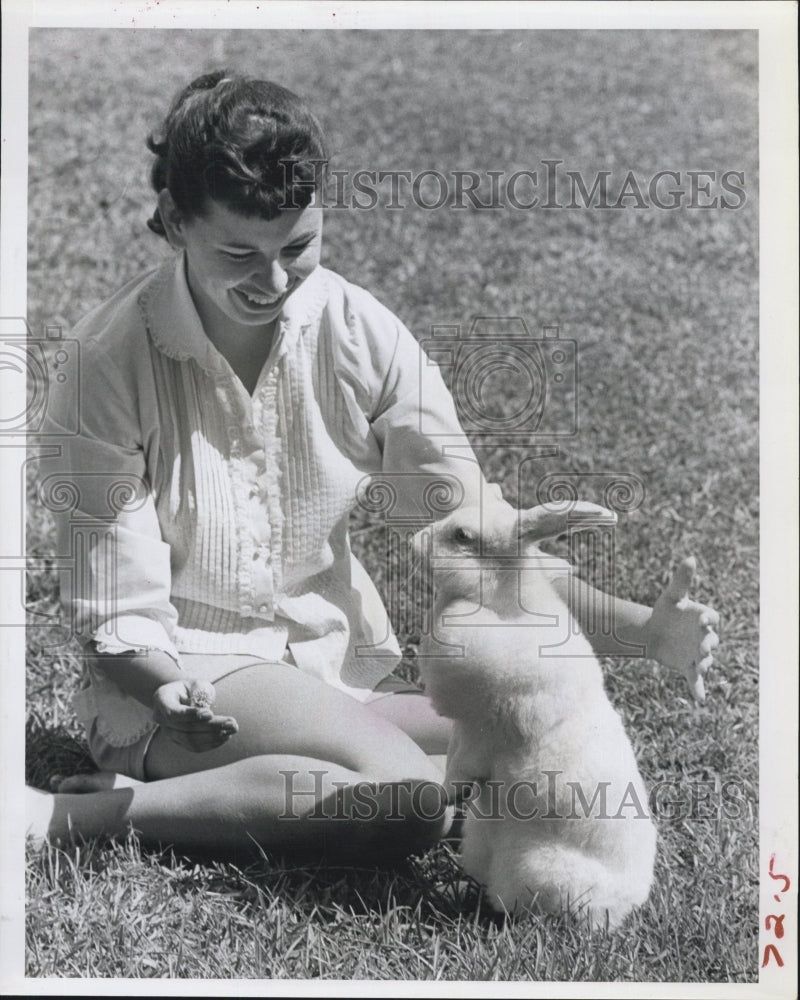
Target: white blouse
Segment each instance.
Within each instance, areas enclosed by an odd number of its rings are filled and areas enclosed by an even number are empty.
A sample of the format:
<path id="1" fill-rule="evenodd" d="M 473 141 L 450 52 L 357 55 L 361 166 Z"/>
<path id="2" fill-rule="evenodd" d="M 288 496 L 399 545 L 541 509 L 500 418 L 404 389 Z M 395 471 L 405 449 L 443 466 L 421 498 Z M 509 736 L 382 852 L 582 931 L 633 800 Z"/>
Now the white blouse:
<path id="1" fill-rule="evenodd" d="M 431 518 L 428 488 L 438 481 L 455 486 L 454 501 L 477 502 L 485 484 L 440 374 L 399 320 L 369 293 L 319 266 L 287 300 L 272 349 L 251 396 L 205 334 L 188 290 L 183 253 L 129 283 L 75 328 L 80 375 L 52 394 L 49 419 L 59 455 L 42 461 L 41 498 L 56 514 L 60 553 L 72 565 L 62 582 L 62 600 L 77 638 L 110 652 L 156 647 L 180 661 L 181 652 L 244 653 L 280 660 L 288 646 L 299 668 L 364 699 L 401 657 L 386 611 L 370 578 L 349 550 L 348 517 L 376 473 L 395 499 L 389 515 L 395 521 Z M 150 713 L 137 704 L 125 734 L 107 720 L 117 746 L 136 737 Z"/>

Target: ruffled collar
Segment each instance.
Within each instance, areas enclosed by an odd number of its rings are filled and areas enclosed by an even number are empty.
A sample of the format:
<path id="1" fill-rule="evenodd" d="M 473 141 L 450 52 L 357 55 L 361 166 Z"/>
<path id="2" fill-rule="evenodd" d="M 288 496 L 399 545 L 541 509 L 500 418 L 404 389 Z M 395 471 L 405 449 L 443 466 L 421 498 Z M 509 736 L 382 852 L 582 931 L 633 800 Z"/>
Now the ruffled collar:
<path id="1" fill-rule="evenodd" d="M 210 372 L 225 371 L 224 359 L 206 334 L 191 295 L 186 277 L 185 252 L 181 251 L 159 267 L 138 300 L 147 330 L 155 346 L 165 355 L 179 361 L 193 359 L 204 369 Z M 326 268 L 318 266 L 287 299 L 279 318 L 276 357 L 284 353 L 292 346 L 303 331 L 318 321 L 327 298 Z"/>

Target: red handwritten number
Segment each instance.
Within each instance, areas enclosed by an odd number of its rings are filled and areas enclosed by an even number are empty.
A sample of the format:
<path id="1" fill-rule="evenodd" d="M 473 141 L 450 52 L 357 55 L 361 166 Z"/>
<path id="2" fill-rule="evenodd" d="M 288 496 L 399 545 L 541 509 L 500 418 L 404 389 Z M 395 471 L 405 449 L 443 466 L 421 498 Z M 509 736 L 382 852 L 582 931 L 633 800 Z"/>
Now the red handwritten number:
<path id="1" fill-rule="evenodd" d="M 774 955 L 775 958 L 779 967 L 783 967 L 784 963 L 775 945 L 769 944 L 765 946 L 762 964 L 761 967 L 764 968 L 768 963 L 770 955 Z"/>
<path id="2" fill-rule="evenodd" d="M 774 933 L 776 938 L 781 939 L 784 935 L 783 922 L 785 918 L 784 914 L 777 916 L 773 914 L 768 914 L 765 919 L 765 926 L 768 931 L 773 929 L 770 922 L 774 922 Z"/>
<path id="3" fill-rule="evenodd" d="M 778 915 L 770 914 L 765 917 L 765 926 L 767 931 L 773 931 L 776 938 L 780 940 L 784 935 L 783 922 L 785 918 L 784 914 Z M 763 968 L 768 965 L 770 958 L 774 957 L 779 967 L 784 967 L 784 962 L 776 946 L 772 943 L 765 945 L 761 967 Z M 783 874 L 774 872 L 773 868 L 776 856 L 773 852 L 770 856 L 769 869 L 770 878 L 785 883 L 780 893 L 786 893 L 791 885 L 789 877 Z M 780 895 L 776 892 L 772 897 L 780 903 Z"/>
<path id="4" fill-rule="evenodd" d="M 773 867 L 775 859 L 775 854 L 770 855 L 769 870 L 769 875 L 774 880 L 783 880 L 785 883 L 784 887 L 781 891 L 782 893 L 786 893 L 790 887 L 790 881 L 789 877 L 783 874 L 773 872 Z"/>

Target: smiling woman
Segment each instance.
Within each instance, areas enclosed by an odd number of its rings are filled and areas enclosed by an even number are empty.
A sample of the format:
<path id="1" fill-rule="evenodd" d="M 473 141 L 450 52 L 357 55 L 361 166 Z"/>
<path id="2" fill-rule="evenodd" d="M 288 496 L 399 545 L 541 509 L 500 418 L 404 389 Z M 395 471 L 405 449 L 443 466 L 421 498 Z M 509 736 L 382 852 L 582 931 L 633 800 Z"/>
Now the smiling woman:
<path id="1" fill-rule="evenodd" d="M 697 556 L 699 598 L 718 607 L 725 626 L 705 702 L 693 704 L 681 676 L 629 658 L 603 660 L 606 692 L 623 716 L 659 826 L 656 878 L 648 904 L 613 938 L 556 917 L 506 922 L 498 935 L 474 885 L 462 882 L 450 839 L 399 870 L 298 866 L 265 843 L 267 858 L 246 866 L 151 849 L 142 839 L 29 854 L 27 975 L 303 979 L 758 981 L 759 684 L 784 691 L 785 655 L 758 665 L 758 84 L 774 73 L 763 32 L 526 30 L 264 31 L 208 5 L 195 31 L 171 17 L 174 5 L 139 5 L 135 30 L 120 3 L 114 31 L 32 27 L 17 56 L 29 53 L 29 133 L 8 142 L 28 154 L 28 320 L 36 338 L 60 326 L 70 363 L 60 368 L 70 383 L 76 322 L 166 258 L 176 266 L 184 254 L 145 226 L 158 201 L 147 176 L 154 157 L 144 146 L 154 128 L 159 139 L 173 93 L 215 66 L 241 67 L 307 96 L 332 154 L 320 268 L 371 290 L 428 347 L 459 347 L 457 336 L 434 336 L 432 329 L 458 324 L 465 349 L 500 358 L 499 323 L 473 336 L 474 317 L 511 316 L 523 318 L 535 341 L 557 323 L 560 341 L 575 341 L 575 392 L 550 382 L 535 444 L 558 444 L 558 456 L 533 460 L 502 433 L 476 451 L 488 475 L 514 503 L 534 503 L 539 483 L 563 472 L 573 475 L 580 498 L 602 503 L 606 471 L 636 474 L 647 488 L 643 506 L 621 518 L 616 533 L 616 585 L 620 594 L 653 603 L 671 554 Z M 58 548 L 30 461 L 28 658 L 4 677 L 28 686 L 27 780 L 49 790 L 51 777 L 95 769 L 70 703 L 81 679 L 81 647 L 67 636 L 56 601 L 70 549 Z M 176 567 L 172 589 L 183 599 L 187 541 L 212 538 L 232 505 L 219 491 L 220 514 L 207 503 L 218 475 L 190 481 L 246 427 L 237 412 L 229 422 L 212 396 L 196 397 L 189 426 L 171 393 L 156 398 L 143 392 L 137 406 L 150 456 L 157 434 L 163 453 L 155 488 Z M 158 384 L 228 394 L 236 375 L 171 311 L 160 342 L 187 359 L 168 366 L 148 337 L 95 363 L 92 429 L 102 443 L 104 413 L 137 414 L 134 398 L 113 391 L 154 360 L 169 376 Z M 352 548 L 385 600 L 394 602 L 403 676 L 416 677 L 418 630 L 375 515 L 355 510 Z M 681 207 L 569 208 L 576 171 L 589 190 L 609 170 L 609 202 L 632 169 L 643 186 L 663 169 L 679 171 Z M 285 689 L 249 687 L 247 669 L 215 684 L 214 713 L 236 719 L 231 749 L 253 720 L 271 727 Z M 465 418 L 480 430 L 524 410 L 527 381 L 506 369 L 478 384 Z M 483 210 L 455 193 L 457 171 L 475 173 L 475 201 L 488 204 L 520 170 L 538 170 L 539 190 L 520 177 L 516 192 L 522 203 L 548 194 L 544 160 L 560 160 L 554 199 L 565 208 Z M 739 209 L 690 209 L 688 169 L 745 172 L 747 200 Z M 446 180 L 453 204 L 427 211 L 414 202 L 414 181 L 434 169 Z M 176 778 L 132 787 L 135 811 L 160 788 L 173 789 L 165 841 L 178 844 Z M 311 733 L 323 710 L 339 709 L 314 696 L 299 714 L 287 702 L 287 723 Z M 336 385 L 366 400 L 340 345 Z M 232 708 L 222 689 L 239 675 L 253 713 Z M 782 745 L 771 711 L 762 712 L 765 750 Z M 576 557 L 590 574 L 598 566 L 585 534 Z M 196 775 L 204 807 L 211 811 L 214 776 Z M 288 315 L 317 283 L 313 274 L 286 301 Z M 318 506 L 288 514 L 315 533 Z M 206 523 L 199 534 L 187 518 L 197 497 Z M 419 200 L 435 203 L 437 178 L 428 174 Z M 456 351 L 443 379 L 458 393 Z M 781 356 L 781 334 L 770 327 L 770 358 Z M 573 416 L 569 437 L 543 438 Z M 142 18 L 166 17 L 169 27 L 145 30 Z M 659 199 L 667 206 L 673 177 L 658 182 Z M 195 661 L 211 658 L 180 652 L 190 678 Z M 179 626 L 191 625 L 186 602 L 177 609 Z M 366 703 L 386 713 L 396 696 Z M 71 793 L 71 811 L 95 799 Z"/>

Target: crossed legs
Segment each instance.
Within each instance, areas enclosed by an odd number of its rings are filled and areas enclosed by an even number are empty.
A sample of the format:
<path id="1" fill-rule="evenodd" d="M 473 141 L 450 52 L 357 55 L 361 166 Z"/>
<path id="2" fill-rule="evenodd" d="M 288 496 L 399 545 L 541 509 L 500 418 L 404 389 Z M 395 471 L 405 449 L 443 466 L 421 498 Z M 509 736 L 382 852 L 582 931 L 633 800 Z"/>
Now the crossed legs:
<path id="1" fill-rule="evenodd" d="M 444 751 L 448 726 L 433 713 L 427 700 L 417 695 L 390 695 L 368 707 L 288 665 L 278 663 L 244 668 L 217 681 L 215 712 L 237 718 L 239 733 L 219 748 L 198 755 L 174 743 L 160 730 L 153 739 L 146 758 L 147 782 L 119 788 L 37 797 L 32 806 L 31 833 L 57 840 L 73 836 L 117 836 L 134 827 L 144 841 L 207 850 L 251 850 L 255 842 L 267 849 L 363 856 L 364 852 L 403 854 L 426 848 L 446 831 L 451 814 L 443 808 L 442 772 L 402 726 L 433 751 Z"/>

